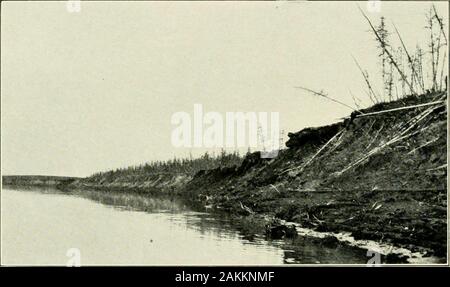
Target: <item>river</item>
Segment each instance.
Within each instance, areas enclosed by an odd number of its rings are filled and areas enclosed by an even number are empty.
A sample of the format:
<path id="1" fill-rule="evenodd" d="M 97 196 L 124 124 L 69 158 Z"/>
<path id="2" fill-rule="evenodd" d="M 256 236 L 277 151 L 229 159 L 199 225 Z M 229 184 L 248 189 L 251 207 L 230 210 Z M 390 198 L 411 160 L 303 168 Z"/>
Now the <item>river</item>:
<path id="1" fill-rule="evenodd" d="M 319 263 L 366 263 L 368 258 L 363 250 L 342 246 L 325 246 L 319 241 L 301 237 L 294 240 L 267 240 L 262 236 L 246 234 L 245 228 L 225 216 L 194 210 L 178 199 L 172 199 L 117 192 L 79 191 L 63 192 L 52 189 L 3 188 L 1 194 L 1 216 L 2 231 L 1 235 L 2 261 L 3 265 L 143 265 L 274 265 L 292 263 L 314 264 Z"/>

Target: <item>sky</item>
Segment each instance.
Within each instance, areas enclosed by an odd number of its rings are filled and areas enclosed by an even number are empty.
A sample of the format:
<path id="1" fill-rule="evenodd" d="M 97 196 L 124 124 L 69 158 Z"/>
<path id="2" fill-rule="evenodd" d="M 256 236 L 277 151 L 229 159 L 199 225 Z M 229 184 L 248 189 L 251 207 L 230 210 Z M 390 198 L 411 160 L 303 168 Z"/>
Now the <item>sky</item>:
<path id="1" fill-rule="evenodd" d="M 414 50 L 417 43 L 426 48 L 425 14 L 431 2 L 408 2 L 382 3 L 380 12 L 367 10 L 366 2 L 174 2 L 81 2 L 81 11 L 69 12 L 65 2 L 22 2 L 10 1 L 1 3 L 1 116 L 2 174 L 27 174 L 87 176 L 95 172 L 153 161 L 200 154 L 211 149 L 174 147 L 171 141 L 172 125 L 170 116 L 181 111 L 193 114 L 194 104 L 202 104 L 204 110 L 221 113 L 242 111 L 279 112 L 280 127 L 285 133 L 298 131 L 305 127 L 327 125 L 350 113 L 350 109 L 295 88 L 301 86 L 324 91 L 340 101 L 354 105 L 349 90 L 362 100 L 361 106 L 369 106 L 370 102 L 364 92 L 365 84 L 352 56 L 368 71 L 379 91 L 380 68 L 375 40 L 358 8 L 358 4 L 375 24 L 384 16 L 390 30 L 394 22 L 408 48 Z M 436 2 L 436 7 L 448 28 L 448 3 Z"/>

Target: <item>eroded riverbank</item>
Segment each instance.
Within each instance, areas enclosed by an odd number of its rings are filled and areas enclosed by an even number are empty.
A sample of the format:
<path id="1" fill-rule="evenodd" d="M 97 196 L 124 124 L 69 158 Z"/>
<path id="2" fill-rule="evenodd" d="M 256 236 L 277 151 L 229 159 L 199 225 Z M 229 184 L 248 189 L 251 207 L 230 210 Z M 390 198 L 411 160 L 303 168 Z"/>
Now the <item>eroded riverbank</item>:
<path id="1" fill-rule="evenodd" d="M 339 263 L 366 264 L 376 253 L 380 253 L 380 264 L 410 263 L 421 264 L 440 264 L 445 263 L 445 259 L 427 254 L 420 251 L 414 251 L 387 243 L 370 240 L 357 240 L 348 232 L 319 232 L 309 228 L 304 228 L 298 223 L 283 221 L 279 222 L 288 225 L 295 224 L 299 235 L 298 237 L 274 240 L 264 234 L 264 226 L 274 219 L 270 216 L 256 215 L 239 216 L 199 205 L 193 206 L 187 201 L 178 196 L 152 195 L 142 193 L 119 191 L 106 191 L 83 190 L 78 189 L 61 191 L 54 188 L 18 187 L 12 189 L 24 193 L 37 193 L 67 197 L 83 198 L 117 210 L 155 214 L 159 213 L 181 215 L 185 218 L 187 226 L 203 233 L 216 233 L 221 237 L 222 232 L 231 233 L 245 244 L 267 245 L 282 249 L 283 259 L 272 264 L 334 264 Z M 39 204 L 43 206 L 51 206 L 51 203 Z M 8 186 L 5 190 L 9 190 Z"/>
<path id="2" fill-rule="evenodd" d="M 270 159 L 261 158 L 260 152 L 248 153 L 238 165 L 221 165 L 218 160 L 219 167 L 202 170 L 191 169 L 200 162 L 188 161 L 186 165 L 174 162 L 159 167 L 152 166 L 111 171 L 72 181 L 59 187 L 66 190 L 81 189 L 181 196 L 195 206 L 250 222 L 256 234 L 264 233 L 264 225 L 278 219 L 293 222 L 313 234 L 341 234 L 336 236 L 344 241 L 369 241 L 369 245 L 390 246 L 399 250 L 408 250 L 406 258 L 391 258 L 396 262 L 414 262 L 413 256 L 424 258 L 424 262 L 431 258 L 439 258 L 439 262 L 447 260 L 447 124 L 446 95 L 442 92 L 423 95 L 419 97 L 408 97 L 389 103 L 381 103 L 359 112 L 375 116 L 359 117 L 355 114 L 341 122 L 329 126 L 305 129 L 296 133 L 289 134 L 288 148 L 280 151 L 277 157 Z M 419 106 L 412 109 L 402 109 L 411 106 Z M 384 113 L 388 109 L 396 112 Z M 182 172 L 188 168 L 191 172 Z"/>
<path id="3" fill-rule="evenodd" d="M 435 93 L 376 105 L 360 112 L 367 114 L 388 110 L 396 111 L 357 118 L 356 114 L 340 123 L 318 128 L 308 128 L 290 135 L 290 140 L 286 143 L 289 148 L 280 152 L 275 159 L 263 159 L 258 152 L 248 155 L 240 166 L 233 168 L 221 168 L 200 172 L 184 188 L 193 200 L 215 208 L 244 216 L 259 214 L 297 223 L 303 228 L 311 229 L 317 232 L 348 233 L 357 240 L 371 240 L 380 244 L 388 244 L 423 254 L 427 257 L 434 256 L 446 260 L 447 254 L 447 114 L 445 102 L 440 102 L 434 106 L 426 106 L 415 109 L 395 109 L 446 99 L 445 93 Z"/>

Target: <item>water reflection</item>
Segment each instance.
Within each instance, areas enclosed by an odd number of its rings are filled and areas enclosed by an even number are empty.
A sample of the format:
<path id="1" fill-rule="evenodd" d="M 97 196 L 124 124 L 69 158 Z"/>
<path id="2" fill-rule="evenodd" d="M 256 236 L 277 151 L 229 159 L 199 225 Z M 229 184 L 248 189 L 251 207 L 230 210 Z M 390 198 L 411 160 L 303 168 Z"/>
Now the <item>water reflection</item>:
<path id="1" fill-rule="evenodd" d="M 254 232 L 254 222 L 237 221 L 235 218 L 193 210 L 179 199 L 117 192 L 83 191 L 78 190 L 66 193 L 51 189 L 27 190 L 21 188 L 17 191 L 3 189 L 2 195 L 3 207 L 2 213 L 3 235 L 2 241 L 3 249 L 2 259 L 7 263 L 51 264 L 56 259 L 48 257 L 54 248 L 80 245 L 84 251 L 84 264 L 148 264 L 152 265 L 183 264 L 219 265 L 224 264 L 244 265 L 248 264 L 333 263 L 365 263 L 367 259 L 364 251 L 337 244 L 325 245 L 319 240 L 309 238 L 299 237 L 294 240 L 280 240 L 268 241 L 261 235 Z M 34 247 L 42 249 L 41 256 L 48 256 L 45 260 L 25 253 Z"/>
<path id="2" fill-rule="evenodd" d="M 221 238 L 225 240 L 242 240 L 244 244 L 268 244 L 261 235 L 256 235 L 252 233 L 247 233 L 238 232 L 239 223 L 224 214 L 218 215 L 194 210 L 185 203 L 179 198 L 170 198 L 162 196 L 151 196 L 144 194 L 135 194 L 116 192 L 90 191 L 78 190 L 71 193 L 74 195 L 93 200 L 105 205 L 121 210 L 126 210 L 139 211 L 156 214 L 161 213 L 165 213 L 169 214 L 167 218 L 170 223 L 182 225 L 199 232 L 203 236 L 213 236 Z"/>

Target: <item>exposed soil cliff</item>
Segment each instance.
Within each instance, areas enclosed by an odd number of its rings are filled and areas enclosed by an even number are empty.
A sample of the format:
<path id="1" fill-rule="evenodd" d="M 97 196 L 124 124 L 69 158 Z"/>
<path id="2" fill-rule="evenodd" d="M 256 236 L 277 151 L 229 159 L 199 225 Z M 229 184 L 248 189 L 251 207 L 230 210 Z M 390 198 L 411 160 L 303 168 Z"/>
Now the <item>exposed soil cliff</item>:
<path id="1" fill-rule="evenodd" d="M 349 231 L 356 239 L 370 239 L 401 245 L 413 250 L 425 250 L 438 256 L 445 256 L 447 235 L 447 114 L 445 103 L 431 105 L 366 116 L 354 115 L 340 123 L 325 127 L 305 129 L 297 133 L 289 134 L 288 149 L 281 151 L 275 159 L 261 159 L 258 152 L 247 156 L 240 167 L 206 171 L 196 175 L 185 188 L 196 201 L 214 208 L 244 215 L 255 214 L 264 214 L 299 223 L 303 226 L 320 231 Z M 395 102 L 376 105 L 360 112 L 367 114 L 379 111 L 445 100 L 444 94 L 427 94 L 418 98 L 410 97 Z"/>

